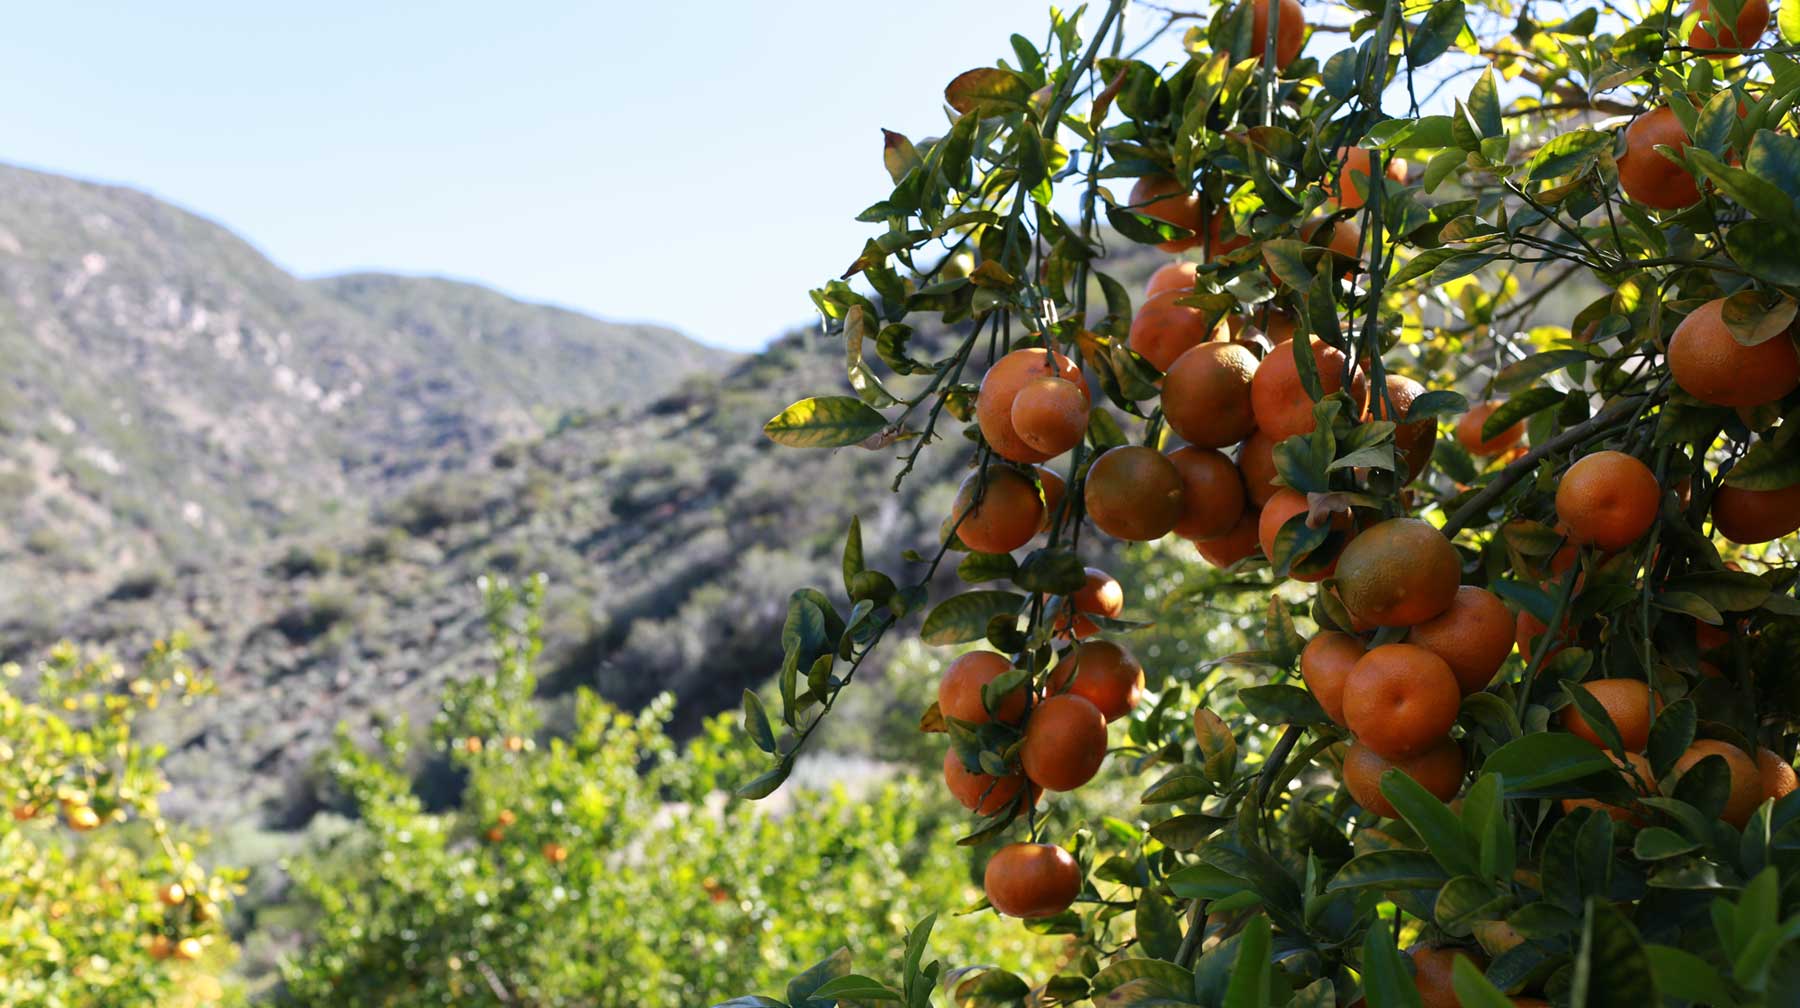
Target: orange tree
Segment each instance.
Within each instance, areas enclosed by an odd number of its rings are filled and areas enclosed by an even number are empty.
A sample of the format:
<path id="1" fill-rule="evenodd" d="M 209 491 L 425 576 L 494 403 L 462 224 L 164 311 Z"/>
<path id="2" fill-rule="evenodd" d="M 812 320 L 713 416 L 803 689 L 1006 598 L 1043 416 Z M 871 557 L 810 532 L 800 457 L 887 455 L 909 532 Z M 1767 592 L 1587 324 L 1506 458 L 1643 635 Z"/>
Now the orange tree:
<path id="1" fill-rule="evenodd" d="M 207 867 L 200 844 L 171 827 L 158 812 L 158 796 L 169 786 L 158 766 L 163 751 L 142 739 L 138 720 L 167 700 L 186 701 L 209 688 L 173 642 L 158 643 L 135 672 L 107 658 L 84 658 L 72 645 L 59 645 L 33 674 L 29 691 L 16 688 L 24 670 L 12 663 L 0 672 L 0 787 L 8 812 L 0 824 L 0 1004 L 113 1007 L 209 1005 L 237 995 L 219 980 L 235 952 L 219 920 L 233 898 L 242 873 Z"/>
<path id="2" fill-rule="evenodd" d="M 1078 18 L 1057 13 L 1039 41 L 1015 34 L 1009 59 L 948 83 L 948 131 L 924 142 L 885 132 L 891 191 L 858 217 L 883 229 L 813 300 L 847 349 L 849 391 L 795 402 L 764 429 L 784 446 L 902 450 L 896 490 L 925 450 L 963 452 L 969 466 L 938 545 L 893 574 L 873 567 L 851 522 L 841 597 L 806 588 L 790 600 L 777 712 L 746 696 L 744 724 L 771 762 L 741 793 L 772 794 L 884 636 L 905 625 L 934 645 L 977 645 L 951 665 L 921 727 L 946 735 L 945 783 L 971 812 L 970 840 L 1010 839 L 985 865 L 988 903 L 1076 943 L 1069 968 L 1045 978 L 926 965 L 921 927 L 896 978 L 874 979 L 828 963 L 788 989 L 791 1004 L 928 1002 L 939 980 L 963 1003 L 1322 1005 L 1788 1003 L 1800 977 L 1800 801 L 1793 799 L 1800 456 L 1794 294 L 1800 290 L 1800 142 L 1795 136 L 1800 7 L 1773 14 L 1762 0 L 1534 5 L 1498 0 L 1335 4 L 1256 0 L 1150 12 L 1162 38 L 1126 40 L 1123 0 Z M 1263 593 L 1260 645 L 1143 691 L 1132 586 L 1091 567 L 1097 537 L 1144 543 L 1174 535 L 1193 542 L 1201 593 Z M 1141 804 L 1089 825 L 1044 813 L 1109 759 L 1146 778 Z M 1172 254 L 1138 294 L 1118 250 L 1136 243 Z"/>

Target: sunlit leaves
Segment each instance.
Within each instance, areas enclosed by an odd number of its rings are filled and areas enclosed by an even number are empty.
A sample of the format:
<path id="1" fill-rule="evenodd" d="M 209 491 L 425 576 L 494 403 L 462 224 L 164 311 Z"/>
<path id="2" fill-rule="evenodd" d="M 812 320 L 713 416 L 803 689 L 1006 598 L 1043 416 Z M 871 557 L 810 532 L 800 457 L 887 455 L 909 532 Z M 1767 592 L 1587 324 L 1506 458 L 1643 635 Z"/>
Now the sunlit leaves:
<path id="1" fill-rule="evenodd" d="M 883 430 L 887 425 L 885 418 L 875 409 L 858 398 L 843 396 L 820 396 L 802 400 L 790 406 L 763 426 L 765 435 L 777 443 L 788 447 L 831 448 L 860 443 Z"/>

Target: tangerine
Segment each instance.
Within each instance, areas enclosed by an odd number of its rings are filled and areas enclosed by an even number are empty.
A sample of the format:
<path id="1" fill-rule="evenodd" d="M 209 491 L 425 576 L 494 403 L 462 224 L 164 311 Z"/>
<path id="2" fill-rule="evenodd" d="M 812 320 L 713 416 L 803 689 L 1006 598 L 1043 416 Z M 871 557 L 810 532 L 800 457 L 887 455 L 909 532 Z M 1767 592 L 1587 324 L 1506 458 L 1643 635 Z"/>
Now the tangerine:
<path id="1" fill-rule="evenodd" d="M 1037 486 L 1029 476 L 1011 467 L 996 465 L 987 468 L 985 485 L 980 470 L 969 473 L 962 482 L 949 519 L 956 535 L 971 550 L 984 553 L 1008 553 L 1024 545 L 1044 527 L 1045 511 Z"/>
<path id="2" fill-rule="evenodd" d="M 1482 429 L 1487 420 L 1503 403 L 1495 401 L 1476 403 L 1459 419 L 1455 432 L 1456 440 L 1471 454 L 1479 456 L 1496 456 L 1504 453 L 1519 443 L 1524 435 L 1523 422 L 1516 423 L 1495 434 L 1492 438 L 1482 438 Z"/>
<path id="3" fill-rule="evenodd" d="M 1439 530 L 1423 520 L 1402 517 L 1386 520 L 1364 530 L 1344 547 L 1338 558 L 1336 577 L 1341 599 L 1353 616 L 1374 626 L 1413 626 L 1443 613 L 1454 599 L 1461 579 L 1461 559 L 1456 549 Z"/>
<path id="4" fill-rule="evenodd" d="M 1358 659 L 1345 678 L 1343 708 L 1345 723 L 1363 744 L 1388 759 L 1398 760 L 1422 754 L 1445 738 L 1457 717 L 1462 695 L 1456 679 L 1445 662 L 1430 651 L 1412 644 L 1387 644 L 1371 649 Z"/>
<path id="5" fill-rule="evenodd" d="M 1729 770 L 1729 792 L 1721 818 L 1740 830 L 1765 799 L 1763 781 L 1757 762 L 1735 745 L 1715 739 L 1698 739 L 1677 759 L 1672 773 L 1677 780 L 1702 760 L 1715 755 L 1724 759 Z"/>
<path id="6" fill-rule="evenodd" d="M 1361 639 L 1345 632 L 1326 630 L 1314 636 L 1300 653 L 1300 671 L 1306 686 L 1331 720 L 1341 726 L 1345 724 L 1343 716 L 1344 685 L 1351 668 L 1367 651 Z"/>
<path id="7" fill-rule="evenodd" d="M 1220 448 L 1239 443 L 1252 434 L 1257 424 L 1252 404 L 1252 383 L 1259 364 L 1256 357 L 1243 344 L 1220 342 L 1201 343 L 1181 353 L 1169 367 L 1163 381 L 1161 400 L 1164 416 L 1171 429 L 1190 444 L 1208 448 Z"/>
<path id="8" fill-rule="evenodd" d="M 1006 656 L 990 651 L 970 651 L 954 659 L 945 670 L 938 689 L 938 704 L 940 712 L 944 717 L 977 724 L 987 723 L 995 719 L 1008 723 L 1015 722 L 1024 714 L 1028 696 L 1024 683 L 1007 693 L 991 714 L 983 699 L 983 687 L 996 678 L 1012 671 L 1013 665 Z"/>
<path id="9" fill-rule="evenodd" d="M 1762 544 L 1789 535 L 1800 529 L 1800 482 L 1777 490 L 1750 490 L 1726 485 L 1719 488 L 1713 497 L 1712 514 L 1715 531 L 1729 541 L 1744 545 Z"/>
<path id="10" fill-rule="evenodd" d="M 1078 386 L 1086 400 L 1090 395 L 1088 386 L 1077 365 L 1062 353 L 1030 346 L 1007 353 L 994 363 L 983 377 L 976 399 L 976 420 L 982 435 L 997 454 L 1011 461 L 1026 463 L 1043 462 L 1054 456 L 1031 447 L 1013 427 L 1012 409 L 1019 392 L 1034 379 L 1046 376 L 1059 377 Z"/>
<path id="11" fill-rule="evenodd" d="M 1129 713 L 1138 703 L 1144 687 L 1144 673 L 1141 665 L 1128 649 L 1111 641 L 1093 640 L 1075 645 L 1052 670 L 1049 689 L 1055 693 L 1066 692 L 1087 699 L 1099 710 L 1107 722 L 1115 721 Z"/>
<path id="12" fill-rule="evenodd" d="M 1461 788 L 1466 765 L 1462 749 L 1453 739 L 1446 737 L 1418 755 L 1403 760 L 1390 760 L 1375 752 L 1359 739 L 1346 749 L 1342 768 L 1343 782 L 1354 800 L 1367 811 L 1381 818 L 1397 818 L 1399 813 L 1381 792 L 1379 782 L 1388 769 L 1398 769 L 1441 801 L 1449 801 Z"/>
<path id="13" fill-rule="evenodd" d="M 1217 449 L 1189 445 L 1170 453 L 1166 456 L 1180 474 L 1184 485 L 1182 515 L 1173 530 L 1176 535 L 1192 540 L 1210 539 L 1228 534 L 1236 527 L 1243 514 L 1246 504 L 1242 476 L 1230 459 Z"/>
<path id="14" fill-rule="evenodd" d="M 1684 168 L 1655 150 L 1659 145 L 1679 151 L 1690 143 L 1687 131 L 1670 107 L 1662 105 L 1637 117 L 1624 129 L 1625 151 L 1617 161 L 1620 188 L 1630 198 L 1654 209 L 1671 210 L 1691 206 L 1702 198 L 1693 176 Z"/>
<path id="15" fill-rule="evenodd" d="M 1725 298 L 1706 302 L 1687 315 L 1670 335 L 1666 357 L 1670 373 L 1678 387 L 1697 399 L 1717 406 L 1754 407 L 1780 400 L 1800 385 L 1800 360 L 1791 331 L 1785 331 L 1752 347 L 1739 343 L 1724 319 Z"/>
<path id="16" fill-rule="evenodd" d="M 1604 450 L 1588 454 L 1569 467 L 1558 485 L 1555 498 L 1557 516 L 1568 529 L 1572 540 L 1610 551 L 1622 549 L 1642 537 L 1656 519 L 1662 495 L 1654 474 L 1643 462 L 1620 451 Z"/>
<path id="17" fill-rule="evenodd" d="M 1108 449 L 1093 462 L 1085 481 L 1084 500 L 1088 516 L 1098 529 L 1116 538 L 1132 541 L 1153 541 L 1169 533 L 1182 518 L 1184 511 L 1184 481 L 1181 473 L 1169 459 L 1155 449 L 1144 445 L 1124 445 Z"/>
<path id="18" fill-rule="evenodd" d="M 1580 683 L 1579 687 L 1599 701 L 1613 723 L 1627 752 L 1641 752 L 1647 744 L 1654 710 L 1661 707 L 1660 698 L 1653 696 L 1647 683 L 1641 680 L 1618 678 L 1604 678 Z M 1561 721 L 1567 730 L 1597 746 L 1605 746 L 1600 737 L 1584 719 L 1578 707 L 1572 704 L 1562 710 Z"/>
<path id="19" fill-rule="evenodd" d="M 1027 720 L 1020 757 L 1026 776 L 1039 787 L 1054 791 L 1070 791 L 1091 780 L 1104 760 L 1107 743 L 1106 721 L 1098 708 L 1083 696 L 1066 693 L 1048 697 L 1036 705 Z"/>
<path id="20" fill-rule="evenodd" d="M 1252 406 L 1257 427 L 1274 442 L 1313 431 L 1316 426 L 1312 399 L 1300 379 L 1296 357 L 1291 349 L 1272 353 L 1259 364 L 1252 378 Z M 1343 388 L 1346 358 L 1343 352 L 1319 340 L 1308 338 L 1323 396 L 1330 396 Z M 1364 377 L 1359 370 L 1352 378 L 1349 394 L 1359 417 L 1367 406 L 1368 388 Z"/>
<path id="21" fill-rule="evenodd" d="M 1086 389 L 1060 377 L 1045 375 L 1030 380 L 1015 396 L 1010 416 L 1015 431 L 1022 440 L 1036 451 L 1055 457 L 1073 448 L 1080 443 L 1086 430 L 1090 405 Z"/>
<path id="22" fill-rule="evenodd" d="M 1515 646 L 1516 620 L 1498 596 L 1480 587 L 1464 585 L 1458 588 L 1444 612 L 1412 627 L 1406 640 L 1437 654 L 1449 666 L 1464 695 L 1480 691 L 1490 683 Z"/>
<path id="23" fill-rule="evenodd" d="M 1068 852 L 1058 846 L 1032 843 L 1013 843 L 1003 847 L 990 858 L 984 871 L 984 889 L 989 902 L 1000 914 L 1027 919 L 1054 916 L 1068 909 L 1080 893 L 1082 878 L 1079 866 Z"/>

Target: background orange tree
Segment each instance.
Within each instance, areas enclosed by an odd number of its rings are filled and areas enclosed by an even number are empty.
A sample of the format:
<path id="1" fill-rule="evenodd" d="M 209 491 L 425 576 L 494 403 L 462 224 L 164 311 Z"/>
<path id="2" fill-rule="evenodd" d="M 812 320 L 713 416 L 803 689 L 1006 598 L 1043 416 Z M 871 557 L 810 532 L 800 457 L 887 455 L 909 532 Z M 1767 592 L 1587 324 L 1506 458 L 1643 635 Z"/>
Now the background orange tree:
<path id="1" fill-rule="evenodd" d="M 1794 131 L 1800 8 L 1771 12 L 1764 0 L 1580 4 L 1239 2 L 1181 11 L 1143 5 L 1162 30 L 1127 40 L 1124 0 L 1013 40 L 1008 60 L 961 74 L 947 86 L 948 131 L 926 141 L 884 132 L 891 191 L 857 217 L 883 229 L 813 300 L 846 348 L 849 391 L 798 401 L 764 428 L 784 446 L 899 451 L 896 491 L 925 450 L 965 452 L 970 467 L 938 545 L 890 573 L 872 566 L 852 520 L 841 587 L 793 594 L 776 711 L 746 694 L 744 728 L 771 763 L 739 793 L 772 794 L 881 641 L 901 626 L 934 646 L 976 646 L 951 665 L 921 729 L 946 735 L 945 784 L 974 815 L 967 843 L 1009 839 L 986 867 L 989 903 L 1072 942 L 1067 966 L 1048 978 L 926 962 L 929 920 L 911 934 L 899 976 L 874 979 L 831 959 L 774 997 L 742 997 L 734 1005 L 929 1002 L 940 983 L 962 1004 L 1281 1005 L 1788 1003 L 1800 980 L 1794 775 L 1795 534 L 1800 518 L 1794 293 L 1800 289 L 1800 141 Z M 1196 544 L 1191 602 L 1262 594 L 1256 647 L 1179 675 L 1133 656 L 1141 596 L 1093 566 L 1097 536 L 1149 542 L 1173 534 Z M 1140 804 L 1092 821 L 1065 815 L 1056 793 L 1081 787 L 1105 760 L 1145 778 Z M 1138 296 L 1124 245 L 1174 253 Z M 1178 40 L 1181 55 L 1158 66 L 1138 56 Z"/>

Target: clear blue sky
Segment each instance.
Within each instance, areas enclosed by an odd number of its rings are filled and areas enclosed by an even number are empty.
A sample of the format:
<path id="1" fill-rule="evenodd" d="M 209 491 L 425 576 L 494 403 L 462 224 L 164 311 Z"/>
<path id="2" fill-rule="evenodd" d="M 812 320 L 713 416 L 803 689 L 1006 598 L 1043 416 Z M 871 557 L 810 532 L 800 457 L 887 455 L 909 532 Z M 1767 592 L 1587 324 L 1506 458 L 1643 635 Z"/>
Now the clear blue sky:
<path id="1" fill-rule="evenodd" d="M 941 87 L 956 73 L 1008 54 L 1011 30 L 1042 37 L 1048 4 L 1029 0 L 516 3 L 319 1 L 303 4 L 179 2 L 37 3 L 10 10 L 0 50 L 0 159 L 141 188 L 222 222 L 302 276 L 369 268 L 456 276 L 611 318 L 661 321 L 714 344 L 749 349 L 812 315 L 806 291 L 843 268 L 872 230 L 850 218 L 885 193 L 879 126 L 921 137 L 942 132 Z"/>

